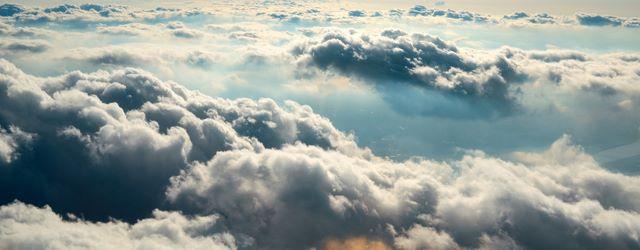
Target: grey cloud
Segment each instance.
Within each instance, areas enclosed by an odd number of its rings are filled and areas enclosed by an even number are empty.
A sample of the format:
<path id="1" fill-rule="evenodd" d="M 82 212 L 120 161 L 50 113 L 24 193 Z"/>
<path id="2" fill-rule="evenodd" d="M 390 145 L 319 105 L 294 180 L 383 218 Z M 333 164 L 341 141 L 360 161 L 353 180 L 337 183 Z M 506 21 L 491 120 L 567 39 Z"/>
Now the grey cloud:
<path id="1" fill-rule="evenodd" d="M 9 17 L 13 16 L 22 12 L 24 12 L 25 8 L 19 5 L 15 4 L 2 4 L 4 5 L 0 5 L 0 16 L 5 17 Z"/>
<path id="2" fill-rule="evenodd" d="M 558 62 L 566 60 L 574 60 L 582 62 L 587 61 L 588 57 L 584 53 L 575 51 L 569 51 L 555 50 L 553 51 L 534 51 L 529 53 L 529 57 L 532 59 L 538 60 L 549 63 L 550 62 Z"/>
<path id="3" fill-rule="evenodd" d="M 352 17 L 362 17 L 366 16 L 366 13 L 364 11 L 360 10 L 351 10 L 353 11 L 349 11 L 348 15 Z"/>
<path id="4" fill-rule="evenodd" d="M 163 61 L 158 55 L 150 55 L 147 53 L 139 53 L 129 49 L 117 47 L 104 47 L 106 48 L 92 49 L 78 49 L 66 58 L 85 62 L 96 65 L 115 65 L 126 66 L 149 65 L 158 65 Z"/>
<path id="5" fill-rule="evenodd" d="M 507 59 L 498 55 L 493 58 L 483 58 L 479 60 L 462 53 L 454 46 L 434 37 L 419 34 L 407 35 L 400 31 L 384 31 L 380 36 L 335 30 L 326 32 L 315 39 L 306 41 L 295 47 L 291 52 L 304 65 L 314 66 L 322 70 L 336 70 L 341 73 L 360 77 L 380 88 L 382 93 L 394 86 L 405 84 L 426 90 L 431 90 L 444 95 L 461 100 L 479 108 L 482 112 L 474 112 L 480 116 L 489 117 L 507 115 L 518 107 L 517 101 L 510 88 L 528 77 L 519 68 Z M 432 110 L 427 112 L 433 114 Z"/>
<path id="6" fill-rule="evenodd" d="M 22 52 L 35 53 L 40 53 L 46 51 L 51 46 L 46 42 L 38 40 L 5 40 L 0 42 L 0 55 L 7 54 L 24 53 Z"/>
<path id="7" fill-rule="evenodd" d="M 103 223 L 94 223 L 82 220 L 73 215 L 68 215 L 69 219 L 64 219 L 55 213 L 48 207 L 39 208 L 19 202 L 14 202 L 0 207 L 0 226 L 3 230 L 0 234 L 0 248 L 7 249 L 152 249 L 236 249 L 235 240 L 230 234 L 220 231 L 216 226 L 219 219 L 216 215 L 191 217 L 186 217 L 177 212 L 168 212 L 155 210 L 151 218 L 144 219 L 132 224 L 118 221 L 111 221 Z"/>
<path id="8" fill-rule="evenodd" d="M 176 29 L 171 32 L 175 37 L 191 39 L 196 38 L 202 37 L 203 35 L 204 34 L 200 31 L 194 29 L 180 28 L 181 29 Z"/>
<path id="9" fill-rule="evenodd" d="M 75 72 L 52 78 L 39 78 L 25 74 L 10 63 L 2 59 L 0 63 L 0 123 L 4 126 L 14 125 L 38 136 L 30 145 L 30 151 L 20 152 L 20 157 L 12 160 L 9 167 L 0 169 L 1 189 L 0 202 L 5 203 L 17 198 L 36 205 L 51 204 L 57 211 L 80 213 L 91 219 L 119 218 L 130 221 L 144 217 L 154 208 L 162 206 L 163 190 L 171 176 L 175 175 L 195 161 L 207 161 L 220 150 L 238 150 L 242 149 L 259 151 L 265 148 L 279 148 L 286 144 L 300 142 L 353 154 L 368 155 L 369 151 L 358 148 L 351 137 L 335 129 L 329 121 L 314 113 L 310 108 L 289 102 L 282 108 L 269 98 L 256 101 L 246 99 L 230 100 L 209 97 L 187 90 L 176 83 L 164 82 L 141 70 L 127 69 L 110 72 L 101 71 L 90 74 Z"/>
<path id="10" fill-rule="evenodd" d="M 27 146 L 31 143 L 36 135 L 22 131 L 20 128 L 14 126 L 10 126 L 9 129 L 0 129 L 0 165 L 8 164 L 19 157 L 19 149 Z"/>
<path id="11" fill-rule="evenodd" d="M 335 152 L 325 151 L 321 149 L 297 145 L 286 147 L 280 150 L 267 150 L 260 153 L 241 151 L 220 153 L 209 163 L 195 166 L 182 175 L 172 179 L 172 186 L 167 190 L 167 195 L 176 208 L 197 213 L 208 213 L 216 211 L 223 215 L 231 232 L 244 233 L 255 239 L 257 245 L 269 248 L 302 248 L 321 245 L 324 240 L 330 238 L 343 238 L 349 235 L 391 239 L 387 224 L 403 227 L 410 226 L 418 214 L 431 212 L 437 203 L 435 189 L 436 181 L 426 172 L 420 172 L 417 166 L 404 166 L 379 160 L 369 161 L 358 157 L 354 158 Z"/>
<path id="12" fill-rule="evenodd" d="M 209 163 L 196 165 L 173 179 L 167 195 L 174 206 L 188 213 L 203 214 L 218 212 L 225 217 L 225 224 L 233 234 L 245 233 L 254 239 L 257 246 L 271 248 L 299 248 L 319 246 L 328 240 L 356 237 L 382 241 L 403 249 L 530 248 L 534 249 L 556 247 L 567 249 L 602 248 L 633 249 L 640 246 L 637 238 L 640 206 L 640 179 L 608 172 L 598 166 L 594 159 L 569 142 L 568 136 L 557 140 L 547 151 L 539 153 L 517 153 L 513 162 L 489 157 L 480 152 L 471 152 L 460 160 L 447 164 L 419 160 L 396 163 L 377 158 L 366 160 L 308 146 L 294 145 L 279 150 L 226 152 L 216 155 Z"/>
<path id="13" fill-rule="evenodd" d="M 502 18 L 515 20 L 520 19 L 527 18 L 530 16 L 525 12 L 516 12 L 510 15 L 506 15 Z"/>
<path id="14" fill-rule="evenodd" d="M 624 20 L 621 19 L 616 17 L 590 14 L 577 14 L 576 17 L 577 21 L 582 25 L 593 26 L 619 26 L 623 24 Z"/>

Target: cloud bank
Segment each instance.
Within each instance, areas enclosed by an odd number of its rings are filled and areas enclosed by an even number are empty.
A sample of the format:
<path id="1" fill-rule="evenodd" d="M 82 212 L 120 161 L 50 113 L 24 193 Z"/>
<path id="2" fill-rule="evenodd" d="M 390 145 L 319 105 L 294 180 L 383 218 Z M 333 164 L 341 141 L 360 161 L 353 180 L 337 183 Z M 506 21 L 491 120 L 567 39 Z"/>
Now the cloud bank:
<path id="1" fill-rule="evenodd" d="M 132 247 L 241 248 L 300 248 L 359 244 L 407 249 L 476 248 L 603 248 L 632 249 L 640 246 L 640 178 L 607 172 L 564 135 L 544 152 L 516 152 L 511 160 L 498 159 L 478 151 L 469 151 L 460 159 L 446 162 L 418 159 L 395 161 L 375 156 L 368 150 L 357 145 L 353 137 L 336 130 L 329 120 L 316 114 L 308 107 L 289 102 L 282 106 L 269 99 L 253 100 L 245 99 L 231 100 L 208 97 L 171 82 L 165 82 L 142 70 L 128 69 L 90 73 L 73 72 L 56 77 L 42 78 L 26 74 L 4 59 L 0 64 L 0 125 L 11 129 L 2 131 L 2 152 L 11 159 L 0 171 L 3 205 L 0 209 L 1 243 L 9 248 L 74 246 L 89 248 L 96 246 Z M 64 219 L 49 208 L 39 208 L 12 201 L 16 199 L 36 205 L 49 204 L 58 214 L 73 213 L 89 220 L 122 219 L 130 222 L 94 222 L 79 220 L 74 216 Z M 40 237 L 29 237 L 35 230 Z"/>

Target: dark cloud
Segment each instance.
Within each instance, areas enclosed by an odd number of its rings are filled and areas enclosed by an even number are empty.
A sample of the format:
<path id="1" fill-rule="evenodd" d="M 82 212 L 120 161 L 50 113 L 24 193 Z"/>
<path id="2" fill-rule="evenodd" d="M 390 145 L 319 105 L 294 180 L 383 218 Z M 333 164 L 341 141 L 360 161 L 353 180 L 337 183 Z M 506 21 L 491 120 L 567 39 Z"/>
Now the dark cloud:
<path id="1" fill-rule="evenodd" d="M 77 213 L 92 219 L 103 219 L 110 217 L 133 220 L 147 216 L 153 208 L 162 206 L 164 187 L 168 184 L 169 178 L 195 161 L 206 161 L 220 150 L 277 148 L 289 143 L 300 142 L 348 152 L 360 152 L 353 141 L 333 127 L 330 122 L 313 113 L 309 108 L 291 102 L 282 107 L 267 99 L 256 101 L 243 99 L 235 101 L 211 98 L 185 89 L 175 83 L 163 82 L 143 71 L 131 69 L 90 74 L 75 72 L 55 78 L 36 78 L 25 74 L 6 61 L 1 61 L 0 74 L 0 124 L 4 127 L 13 126 L 36 136 L 27 152 L 17 152 L 10 140 L 2 140 L 11 147 L 2 151 L 11 157 L 11 166 L 0 169 L 1 189 L 0 202 L 5 203 L 17 199 L 38 205 L 51 204 L 57 211 Z"/>
<path id="2" fill-rule="evenodd" d="M 578 14 L 577 13 L 576 18 L 580 25 L 595 26 L 619 26 L 623 24 L 624 20 L 621 19 L 616 17 L 590 14 Z"/>
<path id="3" fill-rule="evenodd" d="M 24 12 L 25 9 L 22 6 L 14 4 L 2 4 L 4 5 L 0 5 L 0 16 L 5 17 L 10 17 L 16 14 Z"/>
<path id="4" fill-rule="evenodd" d="M 341 73 L 362 78 L 378 87 L 386 90 L 400 84 L 409 84 L 413 86 L 468 101 L 468 105 L 481 107 L 478 115 L 490 117 L 510 114 L 517 106 L 516 97 L 512 94 L 510 87 L 525 80 L 527 76 L 507 59 L 498 55 L 494 58 L 486 58 L 482 61 L 466 56 L 455 47 L 437 38 L 421 34 L 408 35 L 400 31 L 384 31 L 380 36 L 352 33 L 337 30 L 324 33 L 318 39 L 307 41 L 294 48 L 292 53 L 305 65 L 314 66 L 323 70 L 336 70 Z"/>
<path id="5" fill-rule="evenodd" d="M 11 162 L 19 157 L 19 151 L 24 148 L 29 146 L 29 145 L 33 140 L 35 136 L 34 134 L 27 133 L 23 131 L 19 128 L 12 126 L 8 129 L 4 129 L 0 128 L 0 165 L 10 164 Z"/>
<path id="6" fill-rule="evenodd" d="M 366 16 L 366 13 L 364 11 L 360 10 L 353 10 L 348 12 L 349 16 L 354 17 L 362 17 Z"/>

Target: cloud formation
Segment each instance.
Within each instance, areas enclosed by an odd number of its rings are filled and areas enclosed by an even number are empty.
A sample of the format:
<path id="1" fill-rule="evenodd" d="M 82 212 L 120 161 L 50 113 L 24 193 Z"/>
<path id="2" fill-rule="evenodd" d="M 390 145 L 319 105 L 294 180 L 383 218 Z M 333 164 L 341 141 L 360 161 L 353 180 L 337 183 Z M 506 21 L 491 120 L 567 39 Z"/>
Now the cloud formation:
<path id="1" fill-rule="evenodd" d="M 378 157 L 355 143 L 354 138 L 335 129 L 330 121 L 316 114 L 308 107 L 289 102 L 282 106 L 269 99 L 260 100 L 211 98 L 172 82 L 164 82 L 141 70 L 128 69 L 90 73 L 74 72 L 52 78 L 40 78 L 26 74 L 5 60 L 0 63 L 0 124 L 14 127 L 2 132 L 2 142 L 10 146 L 10 162 L 0 170 L 2 203 L 7 204 L 16 199 L 35 204 L 50 204 L 57 213 L 74 213 L 91 220 L 113 217 L 130 221 L 97 223 L 62 219 L 48 208 L 38 208 L 20 203 L 11 203 L 0 208 L 0 227 L 5 228 L 2 243 L 12 246 L 54 247 L 64 243 L 90 247 L 99 244 L 129 247 L 150 245 L 229 248 L 300 248 L 355 244 L 408 249 L 437 248 L 605 248 L 630 249 L 639 247 L 640 219 L 640 178 L 607 172 L 579 147 L 572 144 L 568 136 L 562 137 L 543 152 L 518 152 L 510 161 L 489 156 L 479 151 L 469 151 L 459 160 L 440 162 L 423 159 L 396 161 Z M 28 150 L 10 141 L 27 133 L 30 139 Z M 42 237 L 25 237 L 36 230 Z M 179 212 L 152 212 L 157 208 Z"/>
<path id="2" fill-rule="evenodd" d="M 0 165 L 9 164 L 14 160 L 19 157 L 18 151 L 22 147 L 27 146 L 34 139 L 34 135 L 25 132 L 16 127 L 11 127 L 8 129 L 0 129 Z"/>
<path id="3" fill-rule="evenodd" d="M 411 35 L 399 30 L 387 30 L 378 35 L 371 35 L 339 30 L 325 32 L 316 39 L 308 40 L 293 48 L 292 53 L 304 66 L 313 66 L 323 70 L 335 70 L 346 75 L 359 77 L 380 87 L 408 84 L 417 87 L 436 91 L 444 95 L 464 100 L 466 105 L 472 105 L 483 111 L 486 116 L 499 116 L 507 114 L 516 109 L 517 103 L 510 87 L 524 81 L 528 77 L 518 67 L 505 58 L 497 55 L 493 58 L 474 58 L 469 55 L 461 53 L 455 46 L 429 35 L 415 34 Z"/>
<path id="4" fill-rule="evenodd" d="M 38 137 L 32 144 L 32 151 L 11 162 L 13 167 L 1 169 L 2 187 L 1 201 L 6 202 L 15 199 L 37 204 L 49 204 L 64 212 L 81 212 L 88 218 L 105 218 L 110 216 L 130 220 L 143 216 L 162 203 L 162 191 L 170 178 L 193 161 L 205 161 L 221 150 L 244 149 L 259 151 L 265 148 L 277 148 L 297 141 L 330 149 L 336 149 L 346 152 L 368 154 L 358 148 L 350 137 L 334 128 L 329 121 L 313 113 L 310 108 L 290 102 L 283 107 L 268 99 L 256 101 L 246 99 L 230 100 L 209 97 L 187 90 L 174 82 L 163 82 L 146 72 L 134 69 L 119 70 L 111 73 L 102 71 L 91 74 L 76 72 L 54 78 L 38 78 L 25 74 L 10 63 L 3 60 L 0 65 L 0 104 L 0 123 L 19 128 Z M 131 201 L 136 201 L 136 205 L 122 206 Z M 87 203 L 77 202 L 77 199 L 91 201 Z M 123 195 L 111 196 L 113 192 Z"/>
<path id="5" fill-rule="evenodd" d="M 132 224 L 118 221 L 101 222 L 95 223 L 83 220 L 73 215 L 67 215 L 68 219 L 64 219 L 52 211 L 50 207 L 39 208 L 19 202 L 13 202 L 0 208 L 0 248 L 5 249 L 149 249 L 236 249 L 235 240 L 230 234 L 223 232 L 217 232 L 216 224 L 219 219 L 216 215 L 205 216 L 187 217 L 177 212 L 154 211 L 152 217 L 144 219 Z"/>
<path id="6" fill-rule="evenodd" d="M 221 11 L 240 11 L 247 22 L 229 23 L 223 14 L 211 19 L 200 19 L 207 11 L 164 8 L 137 10 L 121 6 L 86 4 L 35 8 L 9 4 L 0 5 L 0 58 L 0 249 L 44 248 L 231 249 L 339 249 L 350 248 L 375 249 L 640 249 L 640 177 L 610 172 L 564 135 L 544 150 L 491 155 L 478 150 L 464 150 L 444 160 L 417 157 L 397 160 L 375 155 L 351 134 L 340 131 L 340 115 L 369 117 L 396 114 L 377 106 L 367 107 L 336 104 L 340 111 L 335 123 L 306 106 L 287 100 L 211 97 L 137 67 L 156 72 L 169 67 L 183 85 L 205 72 L 243 80 L 240 96 L 261 96 L 250 92 L 262 85 L 284 93 L 295 84 L 316 84 L 336 80 L 338 98 L 362 98 L 351 91 L 375 90 L 367 98 L 386 101 L 402 115 L 422 115 L 431 117 L 407 117 L 422 122 L 416 134 L 445 132 L 490 144 L 509 138 L 513 126 L 531 121 L 548 127 L 559 126 L 553 115 L 564 112 L 582 124 L 602 110 L 631 124 L 640 99 L 640 56 L 636 53 L 592 53 L 563 49 L 527 50 L 509 47 L 490 49 L 469 48 L 426 34 L 413 34 L 399 29 L 377 30 L 375 24 L 404 24 L 442 17 L 456 24 L 473 21 L 475 26 L 505 23 L 544 25 L 575 25 L 581 17 L 590 26 L 630 27 L 634 19 L 582 14 L 573 18 L 520 12 L 499 18 L 464 11 L 440 10 L 417 6 L 405 11 L 339 10 L 334 12 L 287 1 L 292 8 L 259 10 L 253 6 Z M 381 118 L 362 121 L 362 130 L 380 127 L 389 139 L 403 129 L 402 123 L 376 124 Z M 361 31 L 324 27 L 362 24 Z M 89 37 L 98 39 L 79 48 L 76 41 Z M 471 127 L 496 125 L 498 132 Z M 528 148 L 540 148 L 534 143 L 519 139 Z M 552 117 L 548 125 L 533 119 Z M 526 117 L 535 111 L 552 115 Z M 448 141 L 428 145 L 452 147 Z M 552 130 L 555 138 L 565 127 Z M 611 118 L 597 125 L 610 126 Z M 441 121 L 447 129 L 435 128 Z M 499 122 L 520 119 L 520 123 Z M 420 148 L 409 143 L 405 148 Z"/>
<path id="7" fill-rule="evenodd" d="M 143 10 L 131 9 L 125 6 L 113 5 L 87 4 L 78 5 L 70 4 L 64 4 L 47 8 L 31 7 L 25 7 L 13 4 L 4 4 L 0 6 L 0 16 L 17 24 L 32 26 L 45 26 L 50 24 L 61 25 L 67 28 L 84 28 L 95 27 L 99 24 L 104 25 L 115 25 L 136 22 L 147 22 L 152 23 L 160 21 L 185 20 L 191 20 L 200 16 L 210 15 L 212 13 L 196 9 L 183 10 L 177 9 L 158 8 L 149 10 Z"/>

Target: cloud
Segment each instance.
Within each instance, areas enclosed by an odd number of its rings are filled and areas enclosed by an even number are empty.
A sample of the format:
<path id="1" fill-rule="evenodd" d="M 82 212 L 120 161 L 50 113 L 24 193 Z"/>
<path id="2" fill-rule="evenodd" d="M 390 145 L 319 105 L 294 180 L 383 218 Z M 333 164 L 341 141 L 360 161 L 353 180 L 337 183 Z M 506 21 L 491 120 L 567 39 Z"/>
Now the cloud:
<path id="1" fill-rule="evenodd" d="M 0 5 L 0 16 L 5 17 L 10 17 L 25 11 L 23 10 L 25 10 L 23 6 L 15 4 L 2 4 L 4 5 Z"/>
<path id="2" fill-rule="evenodd" d="M 196 161 L 206 161 L 219 151 L 244 149 L 258 151 L 268 148 L 278 148 L 290 143 L 300 142 L 354 154 L 371 154 L 366 150 L 358 148 L 351 137 L 339 131 L 326 119 L 314 113 L 309 107 L 290 102 L 281 107 L 268 98 L 255 101 L 246 99 L 230 100 L 209 97 L 188 90 L 174 82 L 163 82 L 142 70 L 126 69 L 109 72 L 101 71 L 90 74 L 75 72 L 52 78 L 40 78 L 25 74 L 7 61 L 1 60 L 0 65 L 0 123 L 15 126 L 35 136 L 28 153 L 11 149 L 11 155 L 21 154 L 19 158 L 12 160 L 9 168 L 0 169 L 2 192 L 0 200 L 5 203 L 16 198 L 34 204 L 51 204 L 57 211 L 80 213 L 91 219 L 103 219 L 109 217 L 132 220 L 141 218 L 162 204 L 164 187 L 168 184 L 169 178 Z"/>
<path id="3" fill-rule="evenodd" d="M 351 10 L 353 11 L 349 11 L 348 15 L 352 17 L 361 17 L 366 16 L 366 13 L 364 11 L 360 10 Z"/>
<path id="4" fill-rule="evenodd" d="M 46 30 L 40 29 L 39 28 L 27 27 L 15 27 L 12 25 L 7 24 L 0 22 L 0 36 L 24 37 L 44 37 L 51 33 Z"/>
<path id="5" fill-rule="evenodd" d="M 184 10 L 176 9 L 157 8 L 150 10 L 144 10 L 130 9 L 125 6 L 112 5 L 84 4 L 80 5 L 66 4 L 42 9 L 37 7 L 24 8 L 17 12 L 13 9 L 12 5 L 5 5 L 3 10 L 8 16 L 12 17 L 14 22 L 20 25 L 41 26 L 51 24 L 60 25 L 67 28 L 76 28 L 78 29 L 91 28 L 101 25 L 117 25 L 135 22 L 142 22 L 153 23 L 180 20 L 194 20 L 201 16 L 211 15 L 211 13 L 195 9 Z"/>
<path id="6" fill-rule="evenodd" d="M 640 179 L 608 172 L 598 166 L 594 159 L 583 153 L 581 148 L 571 145 L 568 137 L 562 137 L 543 153 L 516 153 L 518 161 L 511 162 L 489 157 L 480 152 L 471 152 L 460 160 L 447 164 L 422 160 L 396 163 L 381 159 L 367 160 L 303 145 L 292 145 L 279 150 L 222 152 L 207 163 L 196 165 L 173 179 L 166 195 L 176 208 L 196 214 L 218 212 L 224 215 L 232 234 L 242 232 L 254 238 L 257 245 L 281 248 L 317 246 L 327 239 L 338 239 L 356 236 L 382 240 L 386 244 L 408 249 L 493 248 L 500 246 L 514 248 L 543 248 L 547 247 L 582 248 L 591 246 L 623 248 L 635 248 L 640 243 L 637 239 L 640 204 L 636 202 L 640 194 Z"/>
<path id="7" fill-rule="evenodd" d="M 54 77 L 42 78 L 27 74 L 3 59 L 0 63 L 0 125 L 17 127 L 2 132 L 2 142 L 10 146 L 10 161 L 0 171 L 0 200 L 4 205 L 16 199 L 41 206 L 48 203 L 57 214 L 74 213 L 90 220 L 123 219 L 131 223 L 63 220 L 49 209 L 14 203 L 0 207 L 0 224 L 18 234 L 0 234 L 17 247 L 63 244 L 119 244 L 125 248 L 161 244 L 170 248 L 177 246 L 288 248 L 365 245 L 373 247 L 426 248 L 587 248 L 635 248 L 639 247 L 640 178 L 608 172 L 567 137 L 562 137 L 543 152 L 517 152 L 508 160 L 496 158 L 477 151 L 467 151 L 461 159 L 441 162 L 418 158 L 400 162 L 375 156 L 367 149 L 359 147 L 353 137 L 337 130 L 329 120 L 314 113 L 309 107 L 290 102 L 279 105 L 269 99 L 252 100 L 212 98 L 187 89 L 176 83 L 161 81 L 145 71 L 131 68 L 90 73 L 73 72 Z M 583 61 L 572 53 L 532 53 L 513 50 L 503 53 L 514 60 L 552 64 L 592 63 L 594 58 L 588 57 Z M 467 62 L 455 48 L 431 38 L 423 46 L 451 56 L 450 61 L 428 62 L 435 67 L 482 65 L 477 62 Z M 31 136 L 28 149 L 7 142 L 23 133 Z M 399 32 L 388 32 L 398 38 L 376 38 L 393 45 L 409 38 Z M 35 232 L 42 234 L 35 243 L 24 235 Z M 154 208 L 179 212 L 158 212 Z"/>
<path id="8" fill-rule="evenodd" d="M 156 31 L 156 26 L 146 24 L 136 23 L 129 23 L 131 24 L 126 24 L 114 26 L 105 26 L 97 27 L 97 32 L 99 33 L 111 35 L 115 35 L 136 36 L 141 35 L 149 32 Z"/>
<path id="9" fill-rule="evenodd" d="M 26 133 L 19 128 L 15 127 L 10 127 L 8 130 L 4 129 L 0 129 L 0 163 L 2 165 L 11 163 L 14 160 L 19 157 L 18 151 L 20 147 L 25 146 L 33 141 L 35 135 L 28 133 Z"/>
<path id="10" fill-rule="evenodd" d="M 22 53 L 41 53 L 45 51 L 51 47 L 48 42 L 37 40 L 4 40 L 0 42 L 0 55 L 7 56 L 5 55 L 10 55 Z"/>
<path id="11" fill-rule="evenodd" d="M 502 17 L 505 19 L 507 19 L 516 20 L 521 19 L 529 17 L 529 15 L 525 12 L 516 12 L 510 15 L 506 15 Z"/>
<path id="12" fill-rule="evenodd" d="M 430 9 L 422 5 L 416 5 L 408 10 L 409 16 L 421 16 L 440 17 L 444 17 L 450 19 L 454 19 L 464 21 L 473 21 L 477 22 L 482 23 L 489 21 L 489 18 L 480 14 L 466 11 L 458 11 L 447 9 L 449 10 Z"/>
<path id="13" fill-rule="evenodd" d="M 623 20 L 616 17 L 610 16 L 597 15 L 589 14 L 578 14 L 577 13 L 576 18 L 581 25 L 594 26 L 618 26 L 622 25 L 624 21 Z"/>
<path id="14" fill-rule="evenodd" d="M 68 215 L 69 219 L 64 219 L 52 211 L 50 207 L 39 208 L 19 202 L 14 202 L 0 207 L 0 226 L 3 230 L 0 234 L 0 248 L 5 249 L 106 249 L 236 249 L 235 240 L 229 233 L 217 232 L 216 224 L 220 217 L 214 215 L 204 216 L 187 217 L 177 212 L 168 212 L 155 210 L 151 218 L 144 219 L 132 224 L 118 221 L 101 222 L 95 223 L 82 220 L 73 215 Z"/>
<path id="15" fill-rule="evenodd" d="M 346 75 L 359 77 L 379 88 L 389 89 L 389 87 L 406 84 L 420 89 L 431 90 L 446 96 L 463 100 L 462 105 L 476 106 L 481 112 L 474 112 L 482 116 L 489 117 L 507 115 L 517 108 L 516 98 L 511 92 L 510 87 L 524 81 L 527 77 L 518 67 L 505 58 L 497 54 L 492 58 L 474 58 L 461 52 L 454 46 L 434 37 L 420 34 L 409 35 L 401 31 L 388 30 L 378 35 L 363 34 L 338 30 L 321 33 L 318 38 L 306 40 L 293 48 L 292 53 L 303 66 L 313 66 L 323 70 L 335 70 Z"/>

